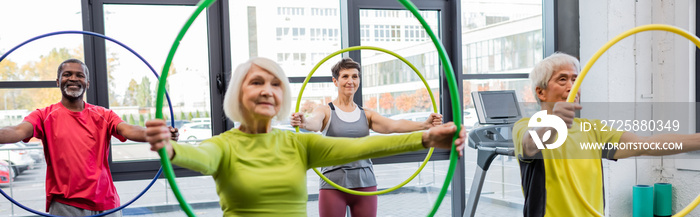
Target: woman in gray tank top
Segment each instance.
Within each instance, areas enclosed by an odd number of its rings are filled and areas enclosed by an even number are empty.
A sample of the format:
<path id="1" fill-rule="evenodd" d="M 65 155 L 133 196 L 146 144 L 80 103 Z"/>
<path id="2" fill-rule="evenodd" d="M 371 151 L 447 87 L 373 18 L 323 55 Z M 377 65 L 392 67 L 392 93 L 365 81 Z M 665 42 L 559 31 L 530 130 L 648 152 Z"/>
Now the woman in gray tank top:
<path id="1" fill-rule="evenodd" d="M 423 130 L 442 124 L 442 115 L 433 113 L 429 116 L 425 122 L 417 122 L 406 120 L 394 120 L 382 116 L 377 112 L 361 108 L 352 101 L 360 83 L 361 68 L 358 63 L 349 58 L 344 58 L 333 66 L 332 70 L 333 82 L 338 89 L 338 97 L 330 103 L 315 108 L 310 117 L 305 118 L 303 113 L 294 113 L 291 117 L 291 124 L 310 131 L 322 131 L 324 135 L 336 137 L 361 137 L 368 136 L 370 129 L 378 133 L 402 133 Z M 321 179 L 319 198 L 319 212 L 321 217 L 344 217 L 346 212 L 346 206 L 349 207 L 352 216 L 364 216 L 375 217 L 377 212 L 377 196 L 359 196 L 346 193 L 338 190 Z M 370 159 L 352 162 L 347 164 L 321 168 L 321 172 L 332 181 L 343 187 L 360 191 L 377 191 L 377 185 Z"/>

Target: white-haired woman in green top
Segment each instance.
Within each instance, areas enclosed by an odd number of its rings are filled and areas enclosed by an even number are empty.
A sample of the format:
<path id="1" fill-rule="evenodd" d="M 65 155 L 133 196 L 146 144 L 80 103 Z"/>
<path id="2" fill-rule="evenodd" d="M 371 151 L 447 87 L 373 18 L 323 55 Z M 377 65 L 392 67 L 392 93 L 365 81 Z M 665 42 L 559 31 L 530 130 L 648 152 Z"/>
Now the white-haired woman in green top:
<path id="1" fill-rule="evenodd" d="M 306 186 L 306 171 L 311 168 L 342 164 L 362 159 L 386 156 L 433 147 L 448 149 L 452 146 L 452 137 L 456 130 L 455 124 L 450 123 L 435 127 L 427 131 L 395 136 L 373 136 L 361 138 L 340 138 L 326 137 L 316 134 L 296 133 L 271 128 L 272 118 L 282 120 L 288 116 L 291 105 L 291 95 L 287 77 L 277 63 L 265 58 L 254 58 L 238 66 L 231 78 L 224 100 L 224 110 L 227 118 L 241 123 L 239 128 L 230 130 L 204 141 L 198 147 L 169 140 L 170 133 L 164 120 L 151 120 L 146 123 L 147 129 L 146 136 L 154 151 L 164 147 L 174 164 L 212 176 L 216 183 L 221 207 L 225 216 L 306 216 L 307 191 Z M 465 132 L 463 127 L 455 143 L 461 155 L 465 139 Z"/>

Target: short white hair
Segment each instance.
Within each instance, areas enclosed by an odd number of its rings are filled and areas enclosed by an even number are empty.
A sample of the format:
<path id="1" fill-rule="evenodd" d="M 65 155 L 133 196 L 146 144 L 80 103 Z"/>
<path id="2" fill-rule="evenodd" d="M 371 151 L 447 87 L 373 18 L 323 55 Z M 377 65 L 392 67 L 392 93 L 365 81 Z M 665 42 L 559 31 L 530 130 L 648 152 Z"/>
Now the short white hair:
<path id="1" fill-rule="evenodd" d="M 231 121 L 244 123 L 244 118 L 241 107 L 240 91 L 243 81 L 248 73 L 253 64 L 267 71 L 279 79 L 282 83 L 283 96 L 279 113 L 275 116 L 279 122 L 287 119 L 291 108 L 291 97 L 289 81 L 282 68 L 275 62 L 267 58 L 259 57 L 255 57 L 239 65 L 235 70 L 230 79 L 228 87 L 224 97 L 223 106 L 225 114 Z"/>
<path id="2" fill-rule="evenodd" d="M 530 81 L 533 86 L 533 93 L 538 103 L 542 103 L 537 94 L 536 88 L 539 87 L 543 90 L 546 90 L 548 82 L 553 74 L 558 71 L 565 67 L 573 66 L 577 74 L 581 71 L 579 60 L 574 57 L 568 54 L 560 52 L 555 52 L 555 53 L 544 59 L 535 65 L 532 70 L 529 76 Z"/>

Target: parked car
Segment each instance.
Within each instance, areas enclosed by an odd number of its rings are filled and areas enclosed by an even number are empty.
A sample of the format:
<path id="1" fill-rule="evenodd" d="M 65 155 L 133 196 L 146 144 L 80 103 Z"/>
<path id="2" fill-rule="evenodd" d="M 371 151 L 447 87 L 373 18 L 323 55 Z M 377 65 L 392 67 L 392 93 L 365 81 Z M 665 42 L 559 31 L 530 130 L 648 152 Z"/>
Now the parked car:
<path id="1" fill-rule="evenodd" d="M 4 161 L 0 161 L 0 185 L 3 184 L 7 184 L 11 182 L 14 178 L 16 173 L 13 172 L 15 171 L 11 169 L 9 164 L 8 163 Z"/>
<path id="2" fill-rule="evenodd" d="M 212 137 L 212 131 L 210 122 L 201 122 L 199 123 L 192 123 L 184 124 L 179 130 L 180 135 L 179 138 L 180 141 L 189 142 L 195 142 L 192 140 L 200 140 L 207 139 Z"/>
<path id="3" fill-rule="evenodd" d="M 18 142 L 17 145 L 23 148 L 25 148 L 30 157 L 34 160 L 35 163 L 40 163 L 44 160 L 44 156 L 43 149 L 40 143 L 26 143 Z"/>
<path id="4" fill-rule="evenodd" d="M 185 124 L 191 123 L 190 121 L 184 120 L 175 120 L 174 123 L 175 124 L 174 127 L 179 129 Z M 171 122 L 170 121 L 166 121 L 166 124 L 169 125 L 170 125 Z"/>
<path id="5" fill-rule="evenodd" d="M 28 153 L 21 145 L 24 145 L 19 142 L 18 143 L 0 144 L 0 161 L 5 161 L 10 164 L 16 176 L 20 174 L 24 171 L 33 167 L 34 161 Z"/>
<path id="6" fill-rule="evenodd" d="M 211 119 L 209 118 L 192 118 L 191 121 L 193 123 L 210 123 L 211 121 Z"/>

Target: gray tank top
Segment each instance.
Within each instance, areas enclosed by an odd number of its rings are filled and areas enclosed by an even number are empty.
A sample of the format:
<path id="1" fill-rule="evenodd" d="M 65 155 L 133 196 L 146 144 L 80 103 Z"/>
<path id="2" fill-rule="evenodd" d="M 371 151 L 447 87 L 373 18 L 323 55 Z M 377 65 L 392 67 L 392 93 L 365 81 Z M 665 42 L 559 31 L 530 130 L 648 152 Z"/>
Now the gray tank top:
<path id="1" fill-rule="evenodd" d="M 327 167 L 323 167 L 321 171 L 324 175 L 337 184 L 346 188 L 356 188 L 376 186 L 377 185 L 373 170 L 371 159 L 365 159 L 341 165 Z M 361 110 L 359 120 L 352 122 L 346 122 L 338 117 L 337 112 L 344 112 L 339 109 L 336 110 L 333 104 L 329 103 L 331 110 L 331 115 L 325 135 L 333 137 L 348 137 L 355 138 L 364 137 L 369 135 L 369 128 L 367 119 L 364 110 L 358 106 L 357 108 Z M 321 179 L 320 184 L 320 189 L 336 189 Z"/>

